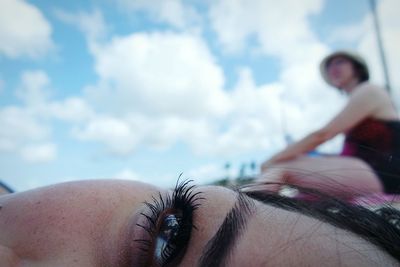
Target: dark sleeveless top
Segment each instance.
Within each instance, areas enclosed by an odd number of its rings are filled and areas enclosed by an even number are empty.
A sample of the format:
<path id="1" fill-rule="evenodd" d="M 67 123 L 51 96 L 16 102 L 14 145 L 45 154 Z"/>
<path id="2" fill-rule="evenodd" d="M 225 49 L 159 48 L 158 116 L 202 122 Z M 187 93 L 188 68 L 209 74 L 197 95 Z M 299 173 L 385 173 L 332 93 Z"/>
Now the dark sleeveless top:
<path id="1" fill-rule="evenodd" d="M 367 118 L 354 127 L 347 133 L 341 155 L 344 156 L 352 156 L 357 157 L 369 164 L 379 177 L 384 187 L 385 192 L 390 193 L 400 193 L 400 121 L 390 121 L 371 118 Z"/>

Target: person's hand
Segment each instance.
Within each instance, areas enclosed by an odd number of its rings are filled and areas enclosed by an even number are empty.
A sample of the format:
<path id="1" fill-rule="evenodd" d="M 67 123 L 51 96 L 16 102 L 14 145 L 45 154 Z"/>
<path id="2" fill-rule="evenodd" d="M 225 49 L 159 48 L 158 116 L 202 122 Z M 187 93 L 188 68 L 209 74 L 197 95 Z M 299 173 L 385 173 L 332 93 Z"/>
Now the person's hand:
<path id="1" fill-rule="evenodd" d="M 276 155 L 265 161 L 261 164 L 261 172 L 265 172 L 269 167 L 281 161 L 284 161 L 277 155 Z"/>
<path id="2" fill-rule="evenodd" d="M 265 172 L 272 164 L 271 163 L 269 160 L 266 161 L 261 164 L 261 173 Z"/>
<path id="3" fill-rule="evenodd" d="M 276 164 L 292 159 L 294 156 L 289 155 L 286 153 L 279 153 L 275 155 L 261 164 L 261 172 L 263 172 L 267 170 L 270 167 Z"/>

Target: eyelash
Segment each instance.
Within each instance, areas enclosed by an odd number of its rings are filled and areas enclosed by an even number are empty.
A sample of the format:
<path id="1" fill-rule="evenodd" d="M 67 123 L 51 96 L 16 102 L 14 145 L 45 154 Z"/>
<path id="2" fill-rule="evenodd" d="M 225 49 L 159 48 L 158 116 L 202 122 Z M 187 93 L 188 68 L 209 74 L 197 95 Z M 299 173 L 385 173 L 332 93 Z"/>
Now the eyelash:
<path id="1" fill-rule="evenodd" d="M 163 196 L 159 193 L 157 199 L 153 196 L 151 202 L 144 203 L 149 212 L 140 214 L 145 217 L 146 225 L 137 224 L 137 226 L 142 228 L 149 234 L 149 239 L 139 239 L 133 240 L 140 244 L 140 249 L 144 254 L 140 256 L 145 266 L 151 266 L 155 262 L 161 266 L 166 266 L 172 262 L 183 256 L 191 235 L 192 228 L 196 229 L 193 223 L 193 212 L 201 205 L 197 202 L 203 198 L 199 196 L 201 192 L 193 193 L 194 185 L 189 185 L 193 180 L 187 180 L 179 183 L 179 179 L 171 195 Z M 159 255 L 160 259 L 156 258 L 156 243 L 158 238 L 162 232 L 166 219 L 175 219 L 174 223 L 177 224 L 178 229 L 170 239 L 164 244 L 164 248 Z M 165 229 L 173 231 L 175 229 Z"/>

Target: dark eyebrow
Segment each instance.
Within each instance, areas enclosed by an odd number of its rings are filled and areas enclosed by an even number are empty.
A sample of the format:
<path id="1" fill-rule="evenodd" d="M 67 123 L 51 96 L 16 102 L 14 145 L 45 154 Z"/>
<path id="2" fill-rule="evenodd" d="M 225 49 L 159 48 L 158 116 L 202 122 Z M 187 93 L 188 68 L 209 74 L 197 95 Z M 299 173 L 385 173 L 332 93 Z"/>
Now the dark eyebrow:
<path id="1" fill-rule="evenodd" d="M 246 228 L 247 222 L 254 209 L 254 201 L 241 192 L 238 192 L 238 197 L 233 208 L 229 211 L 214 237 L 210 239 L 206 245 L 199 262 L 199 267 L 207 267 L 211 266 L 215 267 L 222 266 L 226 266 L 226 262 L 237 240 Z"/>

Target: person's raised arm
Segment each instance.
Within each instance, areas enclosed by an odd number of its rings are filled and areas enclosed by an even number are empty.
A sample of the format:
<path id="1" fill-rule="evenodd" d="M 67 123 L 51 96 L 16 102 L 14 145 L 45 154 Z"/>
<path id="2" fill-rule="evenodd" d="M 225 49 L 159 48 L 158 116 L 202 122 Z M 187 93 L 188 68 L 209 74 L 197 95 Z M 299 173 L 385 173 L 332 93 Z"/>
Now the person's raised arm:
<path id="1" fill-rule="evenodd" d="M 382 96 L 380 89 L 370 84 L 362 85 L 363 88 L 359 88 L 351 94 L 347 104 L 327 125 L 318 130 L 313 132 L 300 140 L 288 146 L 282 151 L 276 154 L 271 158 L 262 164 L 262 169 L 267 167 L 270 165 L 275 163 L 292 159 L 300 155 L 311 151 L 324 142 L 331 139 L 340 133 L 343 133 L 347 131 L 364 119 L 374 114 L 379 106 Z"/>

